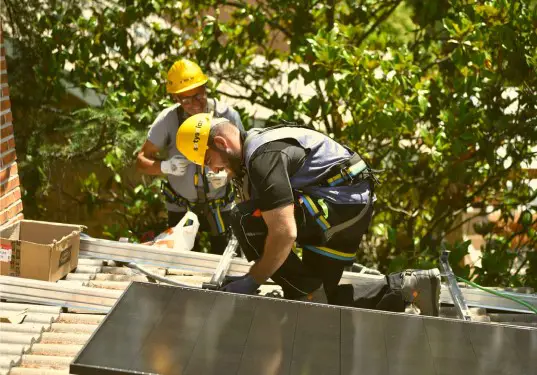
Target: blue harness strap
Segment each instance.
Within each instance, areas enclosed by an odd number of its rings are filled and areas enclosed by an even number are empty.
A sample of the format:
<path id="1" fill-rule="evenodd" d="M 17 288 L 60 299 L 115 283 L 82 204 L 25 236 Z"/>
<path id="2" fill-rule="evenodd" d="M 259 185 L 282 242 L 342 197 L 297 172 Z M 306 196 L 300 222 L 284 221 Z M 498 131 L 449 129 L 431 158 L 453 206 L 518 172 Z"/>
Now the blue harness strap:
<path id="1" fill-rule="evenodd" d="M 327 180 L 328 185 L 332 187 L 337 186 L 345 182 L 350 181 L 361 173 L 367 169 L 367 165 L 364 160 L 360 160 L 360 161 L 348 167 L 341 169 L 340 173 L 339 173 L 332 177 Z"/>
<path id="2" fill-rule="evenodd" d="M 305 207 L 310 214 L 316 221 L 323 230 L 325 231 L 331 228 L 330 224 L 327 220 L 322 211 L 319 210 L 314 202 L 309 195 L 304 194 L 300 194 L 298 197 L 299 202 Z"/>

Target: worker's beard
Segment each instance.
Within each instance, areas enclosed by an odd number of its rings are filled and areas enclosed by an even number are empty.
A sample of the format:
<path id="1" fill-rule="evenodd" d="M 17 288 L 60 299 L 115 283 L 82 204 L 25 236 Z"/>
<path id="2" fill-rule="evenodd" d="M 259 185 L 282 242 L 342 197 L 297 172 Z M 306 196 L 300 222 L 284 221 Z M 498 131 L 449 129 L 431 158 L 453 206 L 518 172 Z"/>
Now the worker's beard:
<path id="1" fill-rule="evenodd" d="M 231 150 L 224 150 L 226 151 L 218 150 L 221 156 L 225 165 L 225 169 L 226 169 L 231 178 L 239 178 L 243 177 L 244 173 L 242 166 L 242 156 L 240 152 L 235 152 Z"/>

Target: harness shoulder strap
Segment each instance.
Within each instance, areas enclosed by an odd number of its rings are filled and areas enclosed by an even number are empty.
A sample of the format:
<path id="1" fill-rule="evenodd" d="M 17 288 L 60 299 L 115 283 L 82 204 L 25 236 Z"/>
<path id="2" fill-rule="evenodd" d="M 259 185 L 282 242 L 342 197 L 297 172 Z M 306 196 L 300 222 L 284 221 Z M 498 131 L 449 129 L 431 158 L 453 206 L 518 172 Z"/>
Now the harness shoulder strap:
<path id="1" fill-rule="evenodd" d="M 255 136 L 264 132 L 268 129 L 267 128 L 263 129 L 264 128 L 255 128 L 250 130 L 243 143 L 243 149 L 246 150 L 248 146 L 251 142 L 254 137 Z"/>
<path id="2" fill-rule="evenodd" d="M 178 119 L 178 126 L 179 128 L 182 124 L 187 118 L 186 112 L 185 112 L 183 107 L 180 105 L 176 107 L 176 112 Z"/>
<path id="3" fill-rule="evenodd" d="M 273 130 L 286 127 L 289 128 L 302 128 L 310 130 L 316 130 L 307 126 L 294 123 L 286 123 L 278 125 L 277 125 L 265 128 L 254 128 L 250 130 L 243 144 L 244 151 L 250 143 L 254 136 L 260 134 Z"/>

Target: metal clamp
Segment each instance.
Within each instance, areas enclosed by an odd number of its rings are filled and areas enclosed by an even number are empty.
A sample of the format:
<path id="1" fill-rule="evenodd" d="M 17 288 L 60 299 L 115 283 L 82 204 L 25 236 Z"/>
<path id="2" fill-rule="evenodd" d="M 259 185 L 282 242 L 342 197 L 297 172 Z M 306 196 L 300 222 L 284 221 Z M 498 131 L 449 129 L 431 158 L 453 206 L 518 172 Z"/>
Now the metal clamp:
<path id="1" fill-rule="evenodd" d="M 448 260 L 449 254 L 451 252 L 447 250 L 443 250 L 440 259 L 440 265 L 444 273 L 448 280 L 448 288 L 453 300 L 454 305 L 456 310 L 459 317 L 460 318 L 467 321 L 471 321 L 471 315 L 465 301 L 461 291 L 458 285 L 454 274 Z"/>

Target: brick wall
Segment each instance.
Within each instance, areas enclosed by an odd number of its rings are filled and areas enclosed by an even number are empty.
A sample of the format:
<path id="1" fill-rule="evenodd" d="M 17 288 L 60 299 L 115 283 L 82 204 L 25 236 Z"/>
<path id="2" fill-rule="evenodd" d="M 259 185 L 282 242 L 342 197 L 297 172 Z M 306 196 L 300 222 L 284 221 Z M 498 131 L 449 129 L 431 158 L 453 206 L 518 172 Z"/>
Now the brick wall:
<path id="1" fill-rule="evenodd" d="M 0 144 L 0 226 L 9 222 L 15 221 L 23 218 L 22 209 L 21 193 L 16 158 L 13 120 L 9 95 L 9 89 L 7 77 L 7 65 L 5 56 L 6 54 L 2 30 L 0 27 L 0 131 L 1 135 Z"/>

